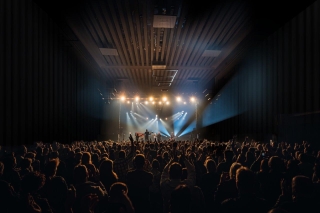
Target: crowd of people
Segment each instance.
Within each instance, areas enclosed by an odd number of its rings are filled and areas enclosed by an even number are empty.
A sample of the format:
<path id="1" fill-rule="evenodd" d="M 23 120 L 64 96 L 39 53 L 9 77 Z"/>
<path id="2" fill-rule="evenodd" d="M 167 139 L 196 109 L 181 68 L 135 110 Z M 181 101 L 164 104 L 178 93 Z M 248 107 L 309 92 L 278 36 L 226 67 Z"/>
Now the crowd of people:
<path id="1" fill-rule="evenodd" d="M 20 212 L 31 213 L 194 213 L 229 213 L 233 212 L 242 213 L 289 213 L 304 212 L 313 213 L 320 212 L 317 202 L 320 197 L 320 152 L 311 144 L 305 141 L 293 144 L 273 141 L 266 143 L 251 141 L 240 142 L 235 140 L 231 140 L 227 142 L 216 142 L 204 139 L 191 141 L 165 140 L 161 141 L 135 141 L 131 135 L 127 140 L 118 142 L 112 141 L 77 141 L 70 144 L 36 142 L 31 145 L 27 145 L 0 147 L 0 213 Z"/>

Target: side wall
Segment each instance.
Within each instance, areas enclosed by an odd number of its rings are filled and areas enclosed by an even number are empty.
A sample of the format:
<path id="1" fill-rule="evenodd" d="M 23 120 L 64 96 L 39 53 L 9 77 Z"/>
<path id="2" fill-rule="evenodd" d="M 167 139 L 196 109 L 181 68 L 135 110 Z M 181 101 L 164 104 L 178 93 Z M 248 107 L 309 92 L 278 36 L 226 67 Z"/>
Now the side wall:
<path id="1" fill-rule="evenodd" d="M 94 71 L 87 65 L 85 61 L 77 56 L 76 52 L 57 27 L 40 8 L 30 0 L 5 0 L 0 2 L 0 125 L 0 138 L 1 144 L 24 144 L 36 141 L 53 142 L 51 141 L 68 142 L 75 140 L 95 140 L 100 133 L 100 115 L 102 103 L 98 89 L 100 84 L 94 75 Z"/>
<path id="2" fill-rule="evenodd" d="M 205 136 L 209 138 L 214 138 L 218 140 L 228 140 L 234 135 L 242 136 L 247 135 L 260 140 L 268 140 L 274 133 L 280 140 L 289 140 L 289 134 L 293 135 L 290 140 L 300 140 L 303 138 L 306 140 L 315 140 L 316 133 L 319 128 L 319 116 L 315 116 L 320 112 L 320 41 L 320 19 L 318 11 L 320 10 L 320 0 L 316 2 L 262 42 L 260 46 L 255 47 L 241 64 L 235 68 L 236 73 L 230 81 L 218 94 L 208 106 L 204 112 L 203 125 L 208 132 Z M 299 128 L 292 128 L 288 127 L 288 122 L 292 126 L 296 126 L 295 121 Z"/>

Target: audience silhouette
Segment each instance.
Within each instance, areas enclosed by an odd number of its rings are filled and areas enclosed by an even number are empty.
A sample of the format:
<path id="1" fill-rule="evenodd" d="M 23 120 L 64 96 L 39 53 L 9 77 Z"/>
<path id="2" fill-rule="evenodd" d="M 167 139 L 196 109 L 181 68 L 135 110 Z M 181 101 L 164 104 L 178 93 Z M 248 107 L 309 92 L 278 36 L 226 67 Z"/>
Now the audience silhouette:
<path id="1" fill-rule="evenodd" d="M 299 212 L 320 213 L 317 202 L 320 198 L 320 150 L 316 149 L 315 145 L 304 141 L 292 144 L 285 142 L 264 143 L 253 140 L 249 142 L 247 137 L 244 142 L 233 140 L 225 142 L 214 142 L 207 139 L 190 141 L 165 140 L 159 141 L 134 141 L 131 135 L 128 139 L 120 142 L 110 141 L 76 141 L 69 144 L 37 142 L 31 145 L 12 146 L 0 147 L 0 213 L 26 212 L 35 213 L 191 213 L 293 213 Z"/>

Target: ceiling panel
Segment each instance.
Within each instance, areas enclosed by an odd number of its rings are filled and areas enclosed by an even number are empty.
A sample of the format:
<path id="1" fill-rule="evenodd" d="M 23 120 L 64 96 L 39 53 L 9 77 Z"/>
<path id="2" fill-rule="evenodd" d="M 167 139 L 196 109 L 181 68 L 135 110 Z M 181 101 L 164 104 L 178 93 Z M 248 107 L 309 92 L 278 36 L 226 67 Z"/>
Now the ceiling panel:
<path id="1" fill-rule="evenodd" d="M 303 1 L 290 10 L 276 1 L 261 2 L 246 0 L 221 0 L 209 1 L 199 0 L 195 1 L 189 0 L 80 0 L 65 0 L 63 4 L 53 0 L 43 1 L 33 0 L 42 8 L 59 24 L 70 45 L 74 46 L 87 61 L 93 62 L 97 72 L 108 89 L 111 85 L 116 88 L 118 92 L 131 93 L 135 92 L 160 93 L 164 89 L 177 93 L 182 93 L 186 91 L 200 93 L 206 89 L 212 89 L 212 82 L 216 82 L 225 77 L 230 75 L 230 71 L 242 58 L 251 46 L 261 39 L 263 33 L 265 37 L 285 21 L 315 1 Z M 154 19 L 159 16 L 168 21 L 172 28 L 153 26 Z M 119 55 L 105 55 L 99 50 L 103 48 L 115 49 Z M 213 50 L 220 51 L 220 54 L 210 57 L 202 55 L 207 50 Z M 169 70 L 176 70 L 176 75 L 169 84 Z M 165 70 L 152 70 L 152 65 L 165 65 Z M 161 77 L 155 78 L 155 74 Z M 160 80 L 164 81 L 159 85 Z"/>

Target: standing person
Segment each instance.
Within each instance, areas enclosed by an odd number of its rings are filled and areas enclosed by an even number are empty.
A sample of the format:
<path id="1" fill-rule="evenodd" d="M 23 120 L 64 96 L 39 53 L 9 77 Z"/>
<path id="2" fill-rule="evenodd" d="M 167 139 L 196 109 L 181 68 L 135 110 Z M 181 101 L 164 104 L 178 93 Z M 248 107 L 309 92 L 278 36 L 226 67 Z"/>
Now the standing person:
<path id="1" fill-rule="evenodd" d="M 118 176 L 118 181 L 123 182 L 125 182 L 126 176 L 127 173 L 129 169 L 129 165 L 131 162 L 134 156 L 134 141 L 132 136 L 131 133 L 129 138 L 131 143 L 131 146 L 129 154 L 126 157 L 126 152 L 123 150 L 122 149 L 119 153 L 119 158 L 114 161 L 113 165 L 114 171 Z"/>
<path id="2" fill-rule="evenodd" d="M 154 143 L 155 142 L 157 142 L 157 135 L 154 131 L 153 136 Z"/>
<path id="3" fill-rule="evenodd" d="M 126 177 L 127 181 L 127 185 L 129 190 L 128 195 L 135 209 L 135 213 L 149 213 L 150 211 L 150 194 L 149 187 L 152 185 L 153 181 L 153 174 L 144 170 L 145 160 L 146 160 L 144 155 L 142 154 L 138 154 L 134 159 L 135 168 L 137 169 L 129 171 L 128 172 Z"/>
<path id="4" fill-rule="evenodd" d="M 139 140 L 140 135 L 136 132 L 135 134 L 136 140 L 137 143 Z"/>
<path id="5" fill-rule="evenodd" d="M 117 174 L 114 172 L 113 167 L 113 161 L 109 159 L 106 159 L 102 161 L 99 168 L 100 181 L 102 182 L 105 187 L 105 188 L 108 193 L 110 192 L 110 188 L 112 184 L 113 184 L 119 180 Z"/>
<path id="6" fill-rule="evenodd" d="M 147 128 L 144 135 L 145 135 L 145 141 L 149 141 L 149 137 L 150 133 Z"/>
<path id="7" fill-rule="evenodd" d="M 174 132 L 171 132 L 170 137 L 171 140 L 174 140 L 175 137 Z"/>
<path id="8" fill-rule="evenodd" d="M 160 132 L 158 132 L 156 138 L 157 136 L 157 142 L 160 142 L 161 140 L 161 136 Z"/>

